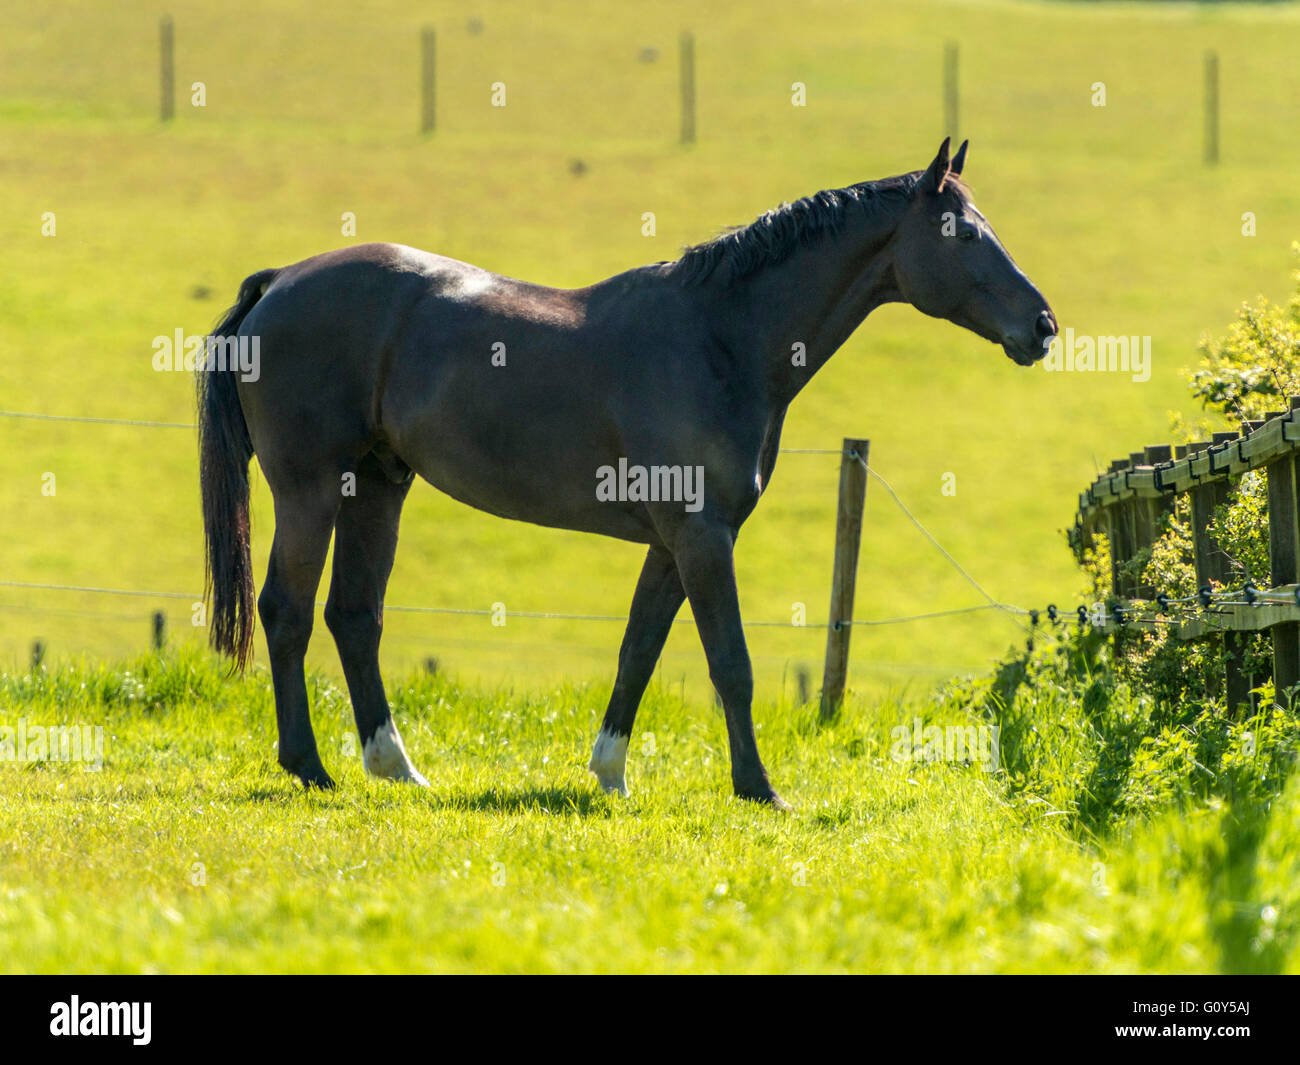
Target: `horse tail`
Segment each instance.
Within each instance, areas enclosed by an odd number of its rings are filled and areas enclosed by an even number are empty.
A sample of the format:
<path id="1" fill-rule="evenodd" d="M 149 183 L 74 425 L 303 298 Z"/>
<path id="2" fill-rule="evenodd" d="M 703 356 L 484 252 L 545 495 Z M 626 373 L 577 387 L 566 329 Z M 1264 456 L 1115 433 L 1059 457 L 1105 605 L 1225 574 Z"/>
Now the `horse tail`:
<path id="1" fill-rule="evenodd" d="M 212 333 L 196 377 L 199 430 L 199 467 L 205 542 L 205 601 L 211 599 L 210 644 L 214 649 L 234 659 L 234 668 L 241 673 L 251 654 L 255 609 L 254 589 L 250 553 L 249 489 L 248 466 L 254 451 L 237 393 L 236 376 L 240 371 L 237 359 L 218 360 L 212 356 L 218 351 L 231 351 L 231 346 L 220 342 L 236 336 L 239 328 L 277 272 L 271 269 L 252 274 L 242 282 L 237 300 Z"/>

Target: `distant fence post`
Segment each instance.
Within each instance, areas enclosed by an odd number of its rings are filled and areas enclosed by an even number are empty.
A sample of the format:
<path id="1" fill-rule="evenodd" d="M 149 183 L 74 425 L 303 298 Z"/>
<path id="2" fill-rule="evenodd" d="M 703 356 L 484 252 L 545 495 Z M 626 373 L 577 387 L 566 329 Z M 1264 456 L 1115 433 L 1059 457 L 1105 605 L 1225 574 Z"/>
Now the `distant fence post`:
<path id="1" fill-rule="evenodd" d="M 44 659 L 46 650 L 46 646 L 43 640 L 38 639 L 33 642 L 31 649 L 31 671 L 34 672 L 40 668 Z"/>
<path id="2" fill-rule="evenodd" d="M 831 720 L 841 706 L 846 685 L 856 579 L 866 487 L 869 440 L 845 438 L 840 471 L 833 578 L 828 622 L 826 655 L 819 718 L 824 722 Z"/>
<path id="3" fill-rule="evenodd" d="M 693 33 L 685 31 L 681 34 L 680 48 L 681 144 L 693 144 L 696 138 L 695 117 L 695 70 Z"/>
<path id="4" fill-rule="evenodd" d="M 421 34 L 421 132 L 426 134 L 434 131 L 436 122 L 436 83 L 435 79 L 436 69 L 436 33 L 433 27 L 423 27 Z"/>
<path id="5" fill-rule="evenodd" d="M 160 650 L 164 649 L 166 642 L 166 617 L 164 611 L 155 611 L 152 616 L 152 634 L 153 646 L 155 650 Z"/>
<path id="6" fill-rule="evenodd" d="M 959 47 L 956 42 L 950 41 L 945 43 L 944 58 L 944 106 L 945 136 L 952 138 L 955 143 L 958 139 L 959 123 L 958 73 Z"/>
<path id="7" fill-rule="evenodd" d="M 170 16 L 164 16 L 160 23 L 160 118 L 162 122 L 169 122 L 174 116 L 174 25 Z"/>
<path id="8" fill-rule="evenodd" d="M 1206 165 L 1216 165 L 1219 160 L 1219 69 L 1217 52 L 1209 50 L 1204 55 L 1204 161 Z"/>

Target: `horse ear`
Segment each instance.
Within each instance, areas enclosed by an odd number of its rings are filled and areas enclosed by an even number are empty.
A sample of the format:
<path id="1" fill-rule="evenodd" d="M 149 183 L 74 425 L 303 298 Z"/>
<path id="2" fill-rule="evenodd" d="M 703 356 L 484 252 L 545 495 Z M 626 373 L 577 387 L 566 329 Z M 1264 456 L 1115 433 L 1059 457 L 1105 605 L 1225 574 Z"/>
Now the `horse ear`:
<path id="1" fill-rule="evenodd" d="M 969 141 L 965 140 L 962 144 L 950 163 L 950 170 L 952 174 L 960 176 L 964 166 Z"/>
<path id="2" fill-rule="evenodd" d="M 938 153 L 923 176 L 921 184 L 926 191 L 933 193 L 941 192 L 950 169 L 949 152 L 950 138 L 945 138 L 939 149 Z"/>

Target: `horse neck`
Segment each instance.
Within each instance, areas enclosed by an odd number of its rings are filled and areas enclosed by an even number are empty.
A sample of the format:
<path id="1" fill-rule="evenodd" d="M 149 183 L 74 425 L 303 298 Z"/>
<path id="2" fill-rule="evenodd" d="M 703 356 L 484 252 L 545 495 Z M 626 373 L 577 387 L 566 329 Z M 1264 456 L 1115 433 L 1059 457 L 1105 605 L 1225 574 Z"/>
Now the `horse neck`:
<path id="1" fill-rule="evenodd" d="M 889 247 L 898 217 L 856 218 L 853 223 L 798 248 L 782 261 L 763 268 L 738 282 L 743 328 L 742 348 L 760 359 L 772 404 L 784 408 L 878 305 L 903 299 L 896 284 Z"/>

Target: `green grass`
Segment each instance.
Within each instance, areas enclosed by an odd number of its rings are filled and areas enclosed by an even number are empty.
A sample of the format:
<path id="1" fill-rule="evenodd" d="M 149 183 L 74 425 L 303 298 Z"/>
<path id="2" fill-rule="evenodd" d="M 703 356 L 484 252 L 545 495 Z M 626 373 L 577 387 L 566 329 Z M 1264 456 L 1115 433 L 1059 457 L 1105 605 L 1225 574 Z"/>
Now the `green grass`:
<path id="1" fill-rule="evenodd" d="M 1194 362 L 1197 337 L 1224 329 L 1240 299 L 1285 293 L 1300 213 L 1293 190 L 1300 152 L 1284 110 L 1300 93 L 1300 22 L 1293 7 L 984 3 L 762 3 L 706 12 L 685 0 L 624 6 L 599 18 L 575 0 L 525 10 L 502 0 L 439 6 L 321 4 L 176 2 L 178 118 L 167 130 L 156 124 L 156 4 L 0 4 L 6 50 L 0 68 L 0 316 L 0 409 L 186 421 L 192 416 L 189 381 L 150 370 L 154 335 L 207 329 L 246 273 L 342 245 L 340 213 L 357 213 L 357 240 L 399 239 L 543 283 L 577 285 L 659 258 L 782 201 L 824 187 L 926 165 L 941 135 L 939 76 L 943 38 L 962 43 L 962 132 L 973 138 L 967 176 L 1007 245 L 1077 333 L 1153 335 L 1152 381 L 1020 371 L 980 339 L 899 306 L 878 311 L 792 408 L 785 446 L 835 448 L 842 436 L 870 436 L 873 461 L 937 536 L 999 599 L 1033 607 L 1070 596 L 1077 583 L 1062 537 L 1079 490 L 1114 456 L 1166 438 L 1168 410 L 1189 410 L 1179 369 Z M 193 592 L 202 584 L 194 445 L 189 432 L 0 420 L 0 579 Z M 407 507 L 390 603 L 617 615 L 626 611 L 641 555 L 633 545 L 501 522 L 419 487 Z M 479 616 L 393 615 L 386 630 L 385 665 L 407 671 L 431 653 L 464 678 L 489 686 L 608 676 L 617 654 L 618 624 L 516 619 L 500 630 Z M 819 621 L 828 605 L 837 463 L 833 457 L 786 455 L 736 555 L 744 609 L 750 620 L 782 621 L 798 601 Z M 133 654 L 147 641 L 149 610 L 167 609 L 174 635 L 191 631 L 187 603 L 0 588 L 0 662 L 24 665 L 32 639 L 45 638 L 52 660 Z M 865 693 L 923 689 L 945 674 L 978 670 L 1016 634 L 1006 619 L 975 615 L 875 631 L 855 640 L 853 680 Z M 883 617 L 965 606 L 981 600 L 872 486 L 859 583 L 859 616 Z M 751 629 L 759 692 L 790 698 L 795 666 L 820 662 L 818 631 Z M 1216 46 L 1223 71 L 1223 164 L 1200 166 L 1200 55 Z M 699 144 L 676 145 L 676 40 L 687 25 L 698 38 Z M 428 20 L 439 30 L 439 131 L 417 136 L 418 27 Z M 703 658 L 691 627 L 681 625 L 668 644 L 660 679 L 706 698 Z M 262 573 L 273 530 L 268 495 L 257 485 L 254 562 Z M 313 664 L 339 675 L 323 631 L 311 649 Z M 508 107 L 489 107 L 489 85 L 506 81 Z M 807 83 L 809 106 L 790 107 L 790 84 Z M 207 107 L 189 106 L 189 84 L 207 83 Z M 644 210 L 657 212 L 658 236 L 639 235 Z M 1244 210 L 1258 214 L 1259 236 L 1240 235 Z M 56 212 L 57 237 L 40 236 L 42 212 Z M 1093 82 L 1107 82 L 1107 107 L 1090 105 Z M 957 474 L 957 496 L 940 493 L 946 472 Z M 41 494 L 44 473 L 57 475 L 57 495 Z"/>
<path id="2" fill-rule="evenodd" d="M 1300 971 L 1300 785 L 1269 777 L 1265 804 L 1167 800 L 1109 823 L 1081 805 L 1116 729 L 1148 713 L 1140 701 L 1116 697 L 1109 727 L 1043 682 L 1022 690 L 1017 705 L 1032 716 L 1033 733 L 1006 728 L 1003 773 L 963 764 L 894 761 L 891 729 L 923 714 L 928 725 L 982 721 L 970 691 L 934 706 L 852 702 L 834 727 L 812 728 L 813 707 L 760 705 L 760 742 L 774 779 L 796 808 L 787 815 L 730 799 L 724 731 L 717 714 L 658 688 L 642 708 L 630 760 L 631 799 L 605 797 L 583 767 L 606 693 L 595 687 L 486 692 L 418 675 L 393 690 L 396 717 L 430 790 L 368 780 L 359 766 L 346 697 L 322 675 L 312 681 L 320 749 L 341 787 L 331 795 L 306 794 L 273 764 L 274 717 L 266 674 L 226 683 L 211 660 L 187 654 L 0 678 L 0 725 L 72 723 L 104 727 L 106 756 L 99 772 L 77 764 L 0 765 L 0 972 L 346 971 L 673 972 L 1107 972 Z"/>
<path id="3" fill-rule="evenodd" d="M 942 542 L 1003 602 L 1070 605 L 1081 581 L 1062 537 L 1079 490 L 1113 457 L 1167 438 L 1169 410 L 1192 414 L 1183 377 L 1203 333 L 1222 333 L 1242 299 L 1285 296 L 1300 222 L 1291 102 L 1300 97 L 1300 18 L 1294 5 L 758 2 L 707 11 L 683 0 L 626 5 L 597 16 L 589 3 L 366 4 L 281 0 L 176 3 L 178 119 L 164 130 L 155 122 L 157 5 L 0 2 L 0 410 L 181 421 L 192 419 L 190 381 L 149 368 L 156 334 L 206 331 L 247 273 L 342 245 L 340 214 L 356 212 L 359 240 L 399 240 L 542 283 L 577 286 L 651 260 L 810 191 L 926 165 L 939 138 L 942 41 L 961 42 L 962 132 L 973 139 L 966 175 L 1007 246 L 1077 334 L 1153 336 L 1152 380 L 1020 372 L 983 341 L 899 306 L 875 314 L 791 409 L 784 446 L 833 449 L 844 435 L 871 437 L 873 463 Z M 1128 690 L 1005 665 L 994 678 L 933 695 L 936 679 L 983 672 L 1019 633 L 999 614 L 869 629 L 854 637 L 850 702 L 837 725 L 819 730 L 793 696 L 795 667 L 820 664 L 822 630 L 752 627 L 760 746 L 791 816 L 732 801 L 725 741 L 692 625 L 677 626 L 637 724 L 627 802 L 603 797 L 584 768 L 612 677 L 620 624 L 389 612 L 383 653 L 396 715 L 428 791 L 369 781 L 361 770 L 336 658 L 322 626 L 311 648 L 313 719 L 337 793 L 305 795 L 274 765 L 274 712 L 265 671 L 226 683 L 189 624 L 189 603 L 0 587 L 0 722 L 103 726 L 105 766 L 0 764 L 0 971 L 1300 971 L 1300 806 L 1292 719 L 1173 718 Z M 197 592 L 202 580 L 194 440 L 189 432 L 0 419 L 0 580 Z M 621 615 L 641 561 L 638 547 L 488 518 L 420 486 L 408 502 L 389 604 Z M 829 597 L 837 459 L 789 454 L 737 547 L 742 606 L 749 620 L 823 619 Z M 980 599 L 871 484 L 856 615 L 875 618 L 968 606 Z M 941 723 L 1002 723 L 1005 770 L 893 761 L 890 731 L 919 717 Z M 697 35 L 700 143 L 677 146 L 675 42 L 686 26 Z M 1223 76 L 1222 164 L 1201 166 L 1200 62 L 1215 47 Z M 417 137 L 418 29 L 439 29 L 439 130 Z M 273 530 L 270 500 L 255 484 L 254 563 L 263 570 Z M 154 608 L 168 611 L 172 653 L 138 660 Z M 46 641 L 48 671 L 24 672 L 34 638 Z M 491 82 L 507 82 L 508 107 L 489 107 Z M 190 82 L 207 83 L 207 107 L 189 107 Z M 792 82 L 807 83 L 808 108 L 790 107 Z M 415 672 L 427 654 L 443 664 L 438 679 Z M 642 212 L 656 212 L 658 236 L 640 236 Z M 1257 214 L 1258 237 L 1241 236 L 1242 212 Z M 40 236 L 45 211 L 57 214 L 57 237 Z M 1107 83 L 1107 107 L 1089 103 L 1096 81 Z"/>

